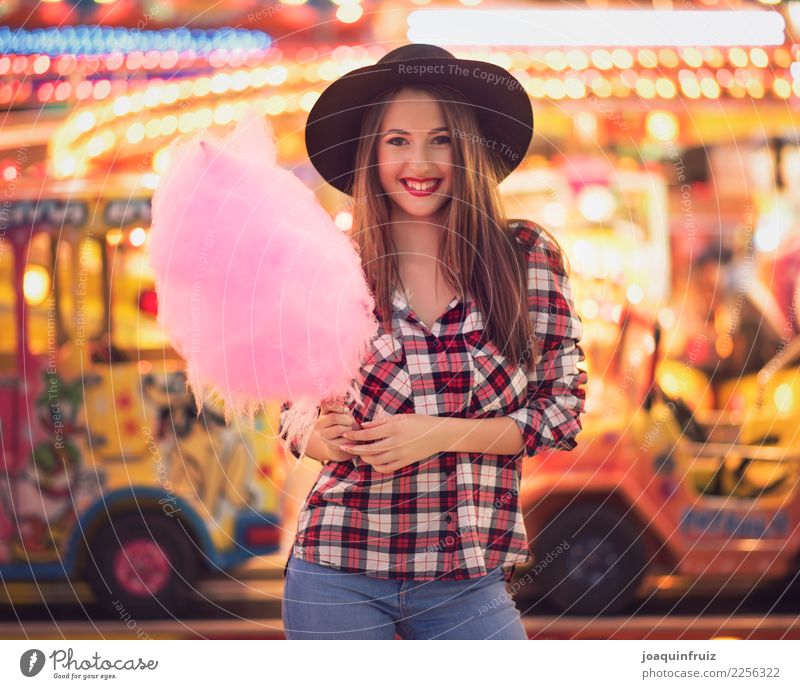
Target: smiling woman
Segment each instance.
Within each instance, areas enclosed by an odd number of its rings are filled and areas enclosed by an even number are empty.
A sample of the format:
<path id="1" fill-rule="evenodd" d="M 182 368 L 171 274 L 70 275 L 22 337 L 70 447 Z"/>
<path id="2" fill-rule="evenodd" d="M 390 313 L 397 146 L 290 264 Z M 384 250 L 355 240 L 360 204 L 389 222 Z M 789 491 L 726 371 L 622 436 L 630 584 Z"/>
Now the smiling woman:
<path id="1" fill-rule="evenodd" d="M 392 197 L 395 222 L 418 217 L 425 221 L 448 202 L 452 188 L 453 166 L 452 143 L 437 100 L 426 92 L 408 88 L 399 90 L 385 110 L 382 123 L 384 131 L 379 134 L 379 142 L 376 147 L 379 180 L 384 192 Z M 413 199 L 427 199 L 426 203 L 418 202 Z M 431 129 L 423 125 L 437 123 Z M 411 130 L 398 128 L 401 124 Z"/>
<path id="2" fill-rule="evenodd" d="M 531 557 L 519 501 L 521 458 L 545 447 L 574 448 L 584 402 L 580 319 L 575 312 L 558 244 L 535 222 L 506 220 L 496 186 L 525 155 L 532 132 L 530 101 L 523 91 L 494 90 L 510 74 L 495 65 L 459 60 L 437 46 L 413 44 L 392 51 L 375 66 L 353 71 L 327 88 L 310 112 L 305 135 L 312 162 L 330 183 L 356 198 L 352 236 L 375 300 L 380 329 L 358 375 L 362 400 L 346 399 L 341 408 L 321 409 L 316 432 L 326 441 L 313 445 L 324 465 L 301 510 L 296 537 L 287 562 L 283 613 L 286 638 L 466 638 L 526 638 L 519 614 L 505 590 L 515 567 Z M 488 141 L 501 141 L 516 156 L 502 156 Z M 486 81 L 470 75 L 486 72 L 498 78 Z M 454 137 L 453 131 L 476 133 L 475 137 Z M 425 73 L 438 75 L 424 81 L 414 76 Z"/>

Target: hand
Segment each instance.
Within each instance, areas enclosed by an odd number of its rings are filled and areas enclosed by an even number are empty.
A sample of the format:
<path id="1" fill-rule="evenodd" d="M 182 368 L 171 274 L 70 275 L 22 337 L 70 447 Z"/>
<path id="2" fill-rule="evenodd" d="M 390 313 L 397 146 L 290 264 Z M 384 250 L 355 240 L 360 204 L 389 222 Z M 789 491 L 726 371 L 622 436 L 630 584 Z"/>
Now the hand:
<path id="1" fill-rule="evenodd" d="M 315 436 L 322 441 L 324 450 L 321 459 L 339 462 L 351 459 L 355 455 L 341 449 L 340 445 L 345 439 L 342 434 L 346 431 L 360 429 L 360 425 L 356 422 L 346 406 L 341 403 L 324 400 L 320 406 L 320 414 L 312 432 L 312 437 Z"/>
<path id="2" fill-rule="evenodd" d="M 343 434 L 345 439 L 341 446 L 342 450 L 354 453 L 380 473 L 388 473 L 430 457 L 445 450 L 443 437 L 448 419 L 442 417 L 419 414 L 398 414 L 380 418 L 363 424 L 361 430 L 348 431 Z"/>

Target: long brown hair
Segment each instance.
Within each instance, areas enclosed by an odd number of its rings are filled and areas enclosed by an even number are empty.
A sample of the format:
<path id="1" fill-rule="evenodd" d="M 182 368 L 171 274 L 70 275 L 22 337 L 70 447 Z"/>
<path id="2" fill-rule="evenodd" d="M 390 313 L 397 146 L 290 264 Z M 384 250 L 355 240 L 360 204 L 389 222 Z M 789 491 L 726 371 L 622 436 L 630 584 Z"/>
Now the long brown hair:
<path id="1" fill-rule="evenodd" d="M 376 146 L 385 110 L 395 95 L 403 88 L 426 92 L 438 100 L 453 144 L 453 186 L 445 232 L 439 249 L 439 262 L 446 267 L 446 279 L 464 301 L 466 290 L 472 294 L 483 317 L 486 336 L 503 352 L 504 356 L 527 371 L 538 360 L 540 349 L 528 314 L 527 299 L 527 257 L 513 235 L 504 212 L 498 188 L 499 174 L 496 160 L 486 147 L 479 144 L 481 131 L 473 109 L 458 102 L 459 95 L 444 85 L 420 84 L 395 87 L 384 92 L 365 113 L 357 149 L 353 190 L 353 220 L 351 238 L 359 252 L 367 281 L 375 296 L 376 304 L 386 331 L 391 332 L 392 292 L 400 280 L 397 259 L 397 251 L 388 228 L 392 200 L 383 192 L 377 172 Z M 454 132 L 477 133 L 477 136 L 455 136 Z"/>

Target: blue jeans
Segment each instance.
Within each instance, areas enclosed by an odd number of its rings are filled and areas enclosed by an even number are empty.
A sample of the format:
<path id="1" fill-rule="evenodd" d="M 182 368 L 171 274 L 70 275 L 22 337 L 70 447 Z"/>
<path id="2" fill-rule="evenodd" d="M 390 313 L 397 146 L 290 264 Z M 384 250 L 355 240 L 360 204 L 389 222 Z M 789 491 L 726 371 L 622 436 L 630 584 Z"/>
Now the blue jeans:
<path id="1" fill-rule="evenodd" d="M 528 639 L 520 615 L 506 589 L 502 568 L 498 567 L 485 576 L 473 579 L 428 581 L 383 579 L 366 575 L 347 572 L 305 561 L 291 556 L 287 567 L 282 608 L 284 631 L 286 639 L 394 639 L 396 634 L 406 639 Z"/>

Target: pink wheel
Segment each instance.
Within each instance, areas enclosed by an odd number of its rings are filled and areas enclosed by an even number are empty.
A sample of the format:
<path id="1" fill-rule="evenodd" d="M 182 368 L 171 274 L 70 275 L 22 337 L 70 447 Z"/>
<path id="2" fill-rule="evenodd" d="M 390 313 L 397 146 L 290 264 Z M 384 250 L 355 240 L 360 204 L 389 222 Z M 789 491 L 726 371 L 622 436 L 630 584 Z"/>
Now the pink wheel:
<path id="1" fill-rule="evenodd" d="M 109 521 L 97 530 L 87 548 L 85 575 L 99 606 L 112 615 L 118 616 L 121 607 L 136 617 L 167 617 L 181 614 L 187 610 L 195 592 L 194 584 L 200 572 L 200 551 L 181 522 L 172 516 L 150 512 L 140 513 L 114 513 Z"/>
<path id="2" fill-rule="evenodd" d="M 147 538 L 137 538 L 126 542 L 114 555 L 113 569 L 116 579 L 125 590 L 134 595 L 158 595 L 165 587 L 170 577 L 170 560 L 156 542 Z"/>

